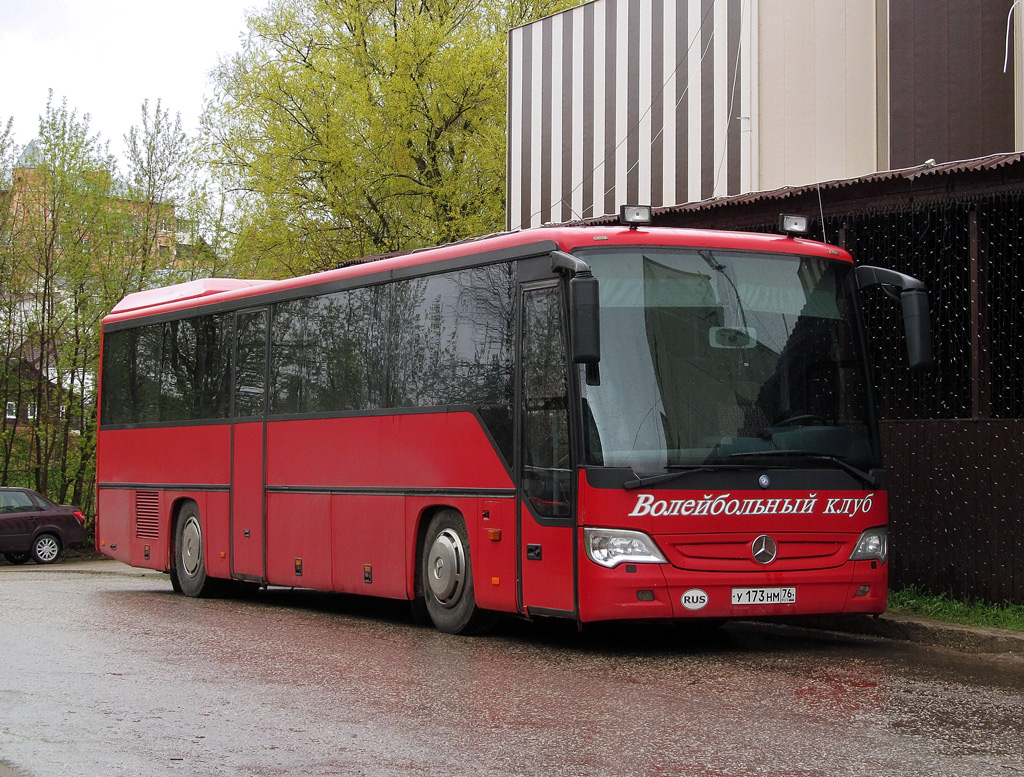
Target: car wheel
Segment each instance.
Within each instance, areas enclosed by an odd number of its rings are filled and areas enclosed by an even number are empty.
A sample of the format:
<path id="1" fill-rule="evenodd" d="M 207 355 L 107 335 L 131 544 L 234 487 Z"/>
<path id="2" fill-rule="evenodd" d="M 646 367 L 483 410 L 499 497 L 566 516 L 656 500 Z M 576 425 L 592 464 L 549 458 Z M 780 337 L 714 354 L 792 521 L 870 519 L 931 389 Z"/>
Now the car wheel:
<path id="1" fill-rule="evenodd" d="M 8 562 L 13 565 L 21 565 L 26 563 L 29 559 L 31 554 L 28 552 L 5 552 L 3 555 Z"/>
<path id="2" fill-rule="evenodd" d="M 430 521 L 425 539 L 421 564 L 422 586 L 427 611 L 434 624 L 440 631 L 457 634 L 478 633 L 493 625 L 496 615 L 481 610 L 476 606 L 469 544 L 463 518 L 456 510 L 439 511 Z"/>
<path id="3" fill-rule="evenodd" d="M 38 536 L 34 541 L 32 547 L 32 555 L 36 562 L 40 564 L 50 564 L 56 561 L 60 555 L 62 546 L 59 538 L 52 534 L 45 533 Z"/>
<path id="4" fill-rule="evenodd" d="M 198 507 L 195 502 L 187 501 L 180 507 L 175 527 L 175 539 L 174 554 L 175 568 L 172 577 L 172 587 L 177 580 L 176 590 L 190 597 L 199 597 L 211 594 L 213 581 L 206 576 L 202 529 Z"/>

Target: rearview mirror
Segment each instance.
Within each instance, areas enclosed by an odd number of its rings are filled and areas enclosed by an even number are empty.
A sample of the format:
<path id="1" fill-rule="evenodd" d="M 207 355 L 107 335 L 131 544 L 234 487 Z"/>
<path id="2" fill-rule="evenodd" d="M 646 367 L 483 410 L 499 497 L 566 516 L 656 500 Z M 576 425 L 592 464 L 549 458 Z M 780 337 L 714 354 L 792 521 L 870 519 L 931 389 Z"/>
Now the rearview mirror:
<path id="1" fill-rule="evenodd" d="M 581 273 L 573 277 L 569 283 L 570 325 L 570 343 L 572 358 L 575 363 L 594 364 L 600 362 L 600 322 L 599 281 L 589 273 Z"/>
<path id="2" fill-rule="evenodd" d="M 908 363 L 909 368 L 914 369 L 929 367 L 933 364 L 930 317 L 927 293 L 923 283 L 914 277 L 881 267 L 863 265 L 856 268 L 856 278 L 861 289 L 882 286 L 892 288 L 898 293 L 902 307 Z"/>

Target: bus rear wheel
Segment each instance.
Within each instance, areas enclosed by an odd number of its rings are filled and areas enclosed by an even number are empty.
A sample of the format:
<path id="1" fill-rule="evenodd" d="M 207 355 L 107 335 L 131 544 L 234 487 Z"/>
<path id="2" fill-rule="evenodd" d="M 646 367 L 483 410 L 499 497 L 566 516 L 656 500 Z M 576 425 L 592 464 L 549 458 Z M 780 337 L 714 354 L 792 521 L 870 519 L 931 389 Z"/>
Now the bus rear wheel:
<path id="1" fill-rule="evenodd" d="M 456 510 L 446 509 L 434 515 L 428 525 L 420 567 L 423 593 L 427 612 L 437 629 L 443 632 L 457 634 L 479 633 L 494 624 L 495 616 L 478 608 L 475 601 L 470 549 L 465 524 L 461 515 Z"/>
<path id="2" fill-rule="evenodd" d="M 172 586 L 186 596 L 199 597 L 210 594 L 213 581 L 206 576 L 202 530 L 199 509 L 195 502 L 187 501 L 179 508 L 175 531 L 174 559 L 175 563 L 172 579 Z"/>

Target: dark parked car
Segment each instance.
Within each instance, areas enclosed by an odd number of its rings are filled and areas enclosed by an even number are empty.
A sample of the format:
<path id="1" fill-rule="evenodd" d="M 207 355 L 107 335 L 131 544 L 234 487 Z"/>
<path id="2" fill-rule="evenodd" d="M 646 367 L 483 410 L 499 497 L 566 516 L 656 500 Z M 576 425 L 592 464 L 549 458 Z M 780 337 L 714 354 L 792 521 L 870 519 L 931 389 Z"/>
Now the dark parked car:
<path id="1" fill-rule="evenodd" d="M 31 556 L 37 563 L 46 564 L 55 562 L 65 547 L 83 543 L 87 540 L 83 514 L 79 507 L 56 505 L 34 491 L 18 488 L 0 487 L 0 551 L 11 564 L 24 564 Z"/>

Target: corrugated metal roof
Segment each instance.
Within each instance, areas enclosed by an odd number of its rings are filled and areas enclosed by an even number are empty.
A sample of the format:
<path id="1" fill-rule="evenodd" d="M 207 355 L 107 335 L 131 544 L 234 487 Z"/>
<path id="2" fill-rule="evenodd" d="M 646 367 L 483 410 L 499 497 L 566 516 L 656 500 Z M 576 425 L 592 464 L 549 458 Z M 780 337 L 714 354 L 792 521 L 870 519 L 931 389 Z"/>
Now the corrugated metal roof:
<path id="1" fill-rule="evenodd" d="M 902 169 L 879 172 L 853 178 L 839 179 L 798 186 L 788 186 L 775 189 L 714 198 L 677 205 L 653 208 L 653 215 L 659 215 L 699 211 L 740 204 L 785 199 L 816 191 L 842 188 L 856 185 L 900 179 L 912 180 L 928 176 L 996 169 L 1024 162 L 1024 152 L 1011 152 L 986 156 L 973 159 L 939 163 L 929 160 L 920 165 Z M 587 220 L 590 223 L 601 224 L 617 220 L 616 214 Z"/>

